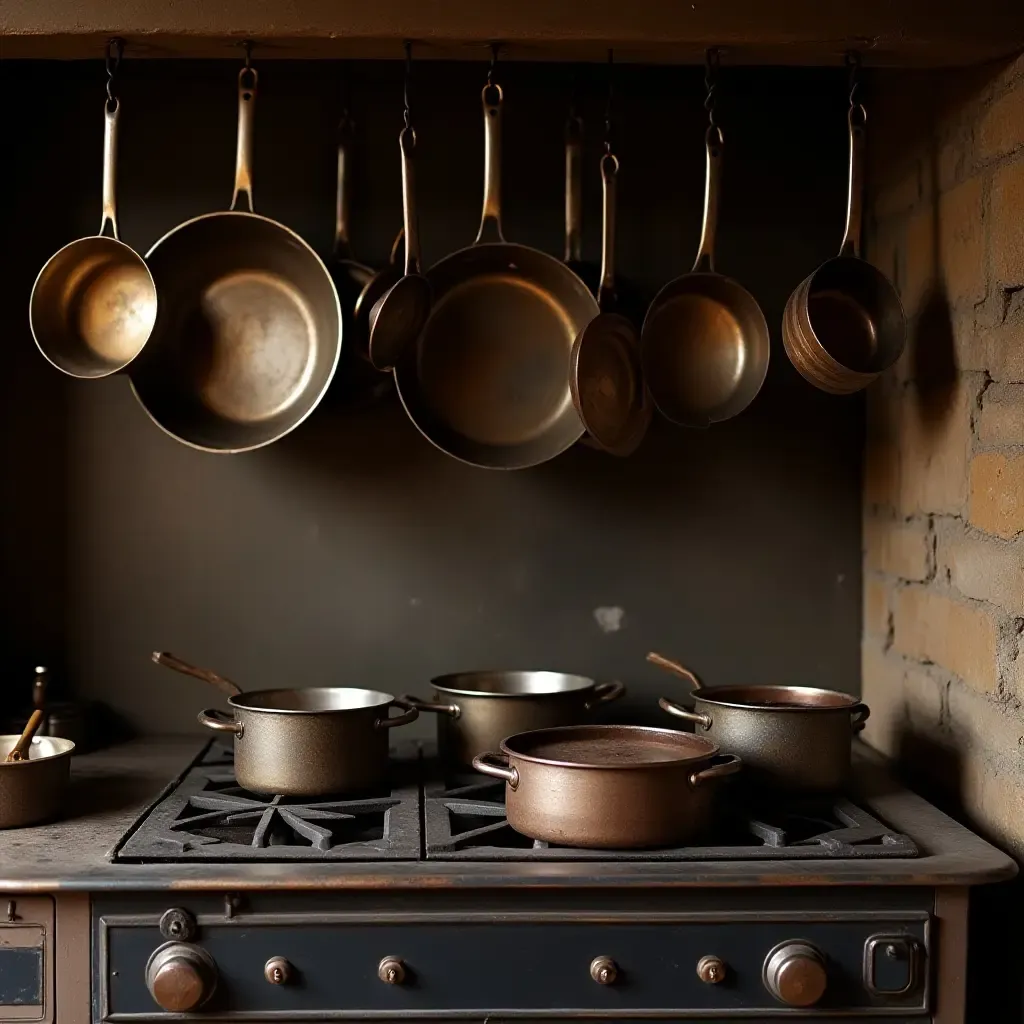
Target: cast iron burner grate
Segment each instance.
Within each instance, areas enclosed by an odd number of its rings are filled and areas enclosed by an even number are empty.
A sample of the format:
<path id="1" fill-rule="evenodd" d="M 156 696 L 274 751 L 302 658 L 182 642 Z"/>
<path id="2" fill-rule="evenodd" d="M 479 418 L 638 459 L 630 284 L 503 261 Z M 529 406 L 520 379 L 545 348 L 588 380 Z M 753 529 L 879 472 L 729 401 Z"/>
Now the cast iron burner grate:
<path id="1" fill-rule="evenodd" d="M 531 840 L 514 831 L 505 818 L 504 783 L 458 779 L 448 784 L 428 783 L 425 793 L 425 847 L 427 860 L 557 860 L 646 861 L 863 859 L 918 856 L 918 849 L 910 838 L 891 829 L 861 807 L 844 798 L 810 802 L 771 801 L 759 805 L 733 802 L 708 834 L 697 839 L 693 845 L 670 849 L 615 851 L 559 847 Z"/>
<path id="2" fill-rule="evenodd" d="M 305 798 L 254 795 L 238 785 L 233 775 L 231 750 L 215 744 L 204 749 L 194 766 L 156 804 L 114 855 L 118 861 L 257 860 L 343 860 L 420 859 L 418 756 L 393 762 L 392 787 L 386 792 L 351 798 Z"/>

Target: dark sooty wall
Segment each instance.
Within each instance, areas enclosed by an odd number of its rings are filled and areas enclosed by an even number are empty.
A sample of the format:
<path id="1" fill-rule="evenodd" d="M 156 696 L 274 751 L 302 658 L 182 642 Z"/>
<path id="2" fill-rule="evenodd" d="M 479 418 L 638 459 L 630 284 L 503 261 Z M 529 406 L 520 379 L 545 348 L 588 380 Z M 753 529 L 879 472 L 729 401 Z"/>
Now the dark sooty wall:
<path id="1" fill-rule="evenodd" d="M 686 659 L 711 683 L 790 681 L 857 690 L 859 674 L 861 404 L 820 394 L 802 382 L 785 358 L 777 327 L 788 290 L 838 246 L 843 224 L 846 168 L 843 74 L 808 70 L 724 70 L 720 116 L 728 144 L 718 266 L 755 292 L 773 330 L 772 366 L 760 398 L 737 420 L 697 433 L 657 423 L 639 454 L 623 462 L 582 447 L 537 470 L 504 474 L 470 469 L 434 451 L 405 419 L 395 397 L 355 409 L 341 386 L 295 434 L 258 453 L 229 457 L 198 454 L 163 435 L 136 405 L 126 380 L 70 382 L 48 366 L 33 346 L 25 314 L 33 277 L 51 251 L 99 226 L 102 65 L 7 63 L 1 66 L 5 147 L 2 418 L 3 552 L 2 664 L 8 699 L 28 685 L 32 663 L 47 660 L 71 691 L 108 701 L 146 730 L 185 730 L 213 692 L 150 665 L 149 651 L 162 647 L 218 668 L 247 686 L 349 684 L 423 693 L 432 674 L 477 667 L 548 667 L 626 680 L 632 689 L 628 716 L 650 718 L 654 696 L 684 689 L 642 661 L 652 646 Z M 130 61 L 124 64 L 120 202 L 123 238 L 142 252 L 179 221 L 226 205 L 233 179 L 236 64 Z M 700 69 L 621 69 L 616 74 L 616 114 L 621 162 L 619 263 L 641 309 L 660 284 L 689 268 L 696 250 L 703 193 L 703 92 Z M 333 140 L 340 107 L 340 69 L 332 64 L 261 62 L 254 192 L 258 211 L 290 224 L 327 255 L 333 229 Z M 424 65 L 415 69 L 423 237 L 427 263 L 470 241 L 477 228 L 482 176 L 481 65 Z M 500 67 L 505 93 L 506 236 L 561 253 L 564 125 L 569 69 L 550 65 Z M 359 130 L 353 242 L 360 258 L 381 262 L 399 225 L 400 64 L 356 65 L 350 87 Z M 603 68 L 581 71 L 581 105 L 587 121 L 585 250 L 598 258 Z"/>

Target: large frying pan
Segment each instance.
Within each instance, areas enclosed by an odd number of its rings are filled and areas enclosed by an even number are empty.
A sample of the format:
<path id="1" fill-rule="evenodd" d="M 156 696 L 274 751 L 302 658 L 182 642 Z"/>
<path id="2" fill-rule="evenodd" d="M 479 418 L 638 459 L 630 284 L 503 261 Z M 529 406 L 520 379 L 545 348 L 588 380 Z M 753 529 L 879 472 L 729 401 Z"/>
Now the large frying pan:
<path id="1" fill-rule="evenodd" d="M 572 401 L 569 383 L 569 357 L 575 337 L 599 311 L 596 300 L 576 274 L 558 259 L 532 248 L 505 242 L 501 229 L 500 192 L 501 88 L 488 84 L 482 93 L 485 122 L 485 187 L 481 226 L 474 244 L 441 260 L 427 274 L 435 301 L 431 314 L 415 345 L 410 345 L 395 369 L 398 392 L 409 417 L 425 437 L 444 452 L 464 462 L 484 468 L 517 469 L 536 465 L 559 455 L 582 437 L 584 429 Z"/>
<path id="2" fill-rule="evenodd" d="M 320 402 L 334 374 L 341 349 L 341 313 L 337 291 L 326 266 L 302 238 L 284 225 L 253 213 L 251 174 L 253 112 L 257 80 L 255 70 L 246 66 L 239 75 L 239 112 L 235 186 L 230 211 L 207 214 L 185 222 L 160 239 L 146 256 L 161 301 L 152 337 L 129 371 L 134 393 L 155 423 L 173 437 L 197 449 L 222 453 L 247 451 L 271 443 L 297 427 Z M 234 210 L 243 191 L 248 201 L 249 212 Z"/>

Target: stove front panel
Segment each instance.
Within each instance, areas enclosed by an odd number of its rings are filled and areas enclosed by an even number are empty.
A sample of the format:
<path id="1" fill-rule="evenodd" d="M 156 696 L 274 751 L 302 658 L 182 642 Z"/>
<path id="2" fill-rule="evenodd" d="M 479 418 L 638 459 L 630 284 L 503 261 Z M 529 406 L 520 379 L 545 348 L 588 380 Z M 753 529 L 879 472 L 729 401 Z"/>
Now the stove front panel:
<path id="1" fill-rule="evenodd" d="M 191 941 L 216 965 L 216 985 L 196 1017 L 242 1021 L 277 1020 L 537 1018 L 739 1020 L 780 1018 L 909 1021 L 927 1018 L 932 935 L 927 909 L 837 906 L 833 909 L 785 909 L 785 893 L 777 893 L 778 910 L 751 902 L 749 909 L 666 912 L 647 909 L 598 911 L 600 896 L 590 906 L 523 910 L 397 911 L 350 913 L 336 908 L 343 901 L 324 899 L 320 911 L 273 910 L 269 895 L 257 911 L 226 915 L 197 908 Z M 102 905 L 95 916 L 96 1019 L 106 1022 L 167 1020 L 147 989 L 147 967 L 154 952 L 170 941 L 160 925 L 161 911 L 126 914 Z M 793 947 L 820 954 L 828 986 L 813 1010 L 796 1011 L 769 992 L 765 966 L 775 952 Z M 267 980 L 268 963 L 283 957 L 286 980 L 282 985 Z M 708 956 L 718 959 L 713 981 L 699 976 L 698 966 Z M 396 983 L 388 983 L 388 961 L 398 965 Z"/>

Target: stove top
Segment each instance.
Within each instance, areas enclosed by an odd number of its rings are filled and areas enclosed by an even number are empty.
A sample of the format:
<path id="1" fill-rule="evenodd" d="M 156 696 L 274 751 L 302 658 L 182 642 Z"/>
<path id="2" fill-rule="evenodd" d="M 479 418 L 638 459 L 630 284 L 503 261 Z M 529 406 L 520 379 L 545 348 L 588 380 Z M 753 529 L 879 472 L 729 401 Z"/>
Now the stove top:
<path id="1" fill-rule="evenodd" d="M 510 861 L 535 860 L 665 861 L 870 858 L 915 857 L 919 852 L 913 842 L 846 798 L 811 801 L 771 799 L 759 804 L 730 800 L 711 831 L 692 845 L 672 849 L 616 851 L 567 848 L 536 842 L 514 831 L 505 819 L 504 785 L 475 775 L 446 779 L 435 760 L 413 743 L 394 751 L 389 789 L 352 798 L 298 798 L 256 795 L 241 788 L 234 779 L 231 750 L 213 740 L 181 777 L 171 784 L 121 842 L 113 857 L 121 862 L 232 861 L 352 861 L 385 860 Z"/>

